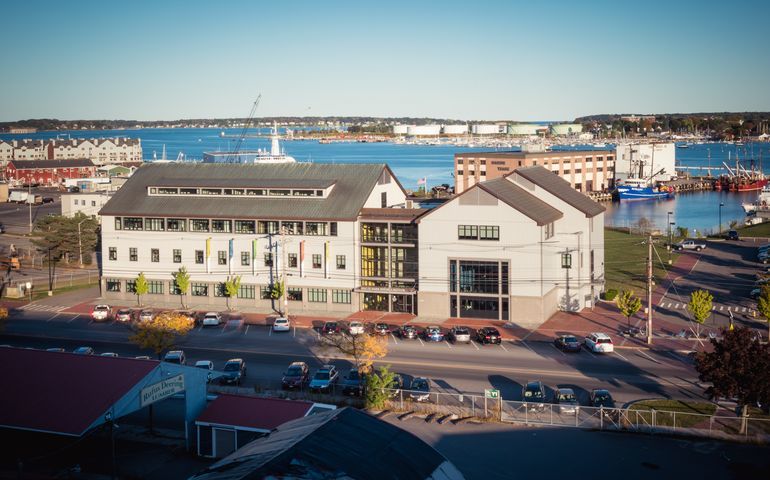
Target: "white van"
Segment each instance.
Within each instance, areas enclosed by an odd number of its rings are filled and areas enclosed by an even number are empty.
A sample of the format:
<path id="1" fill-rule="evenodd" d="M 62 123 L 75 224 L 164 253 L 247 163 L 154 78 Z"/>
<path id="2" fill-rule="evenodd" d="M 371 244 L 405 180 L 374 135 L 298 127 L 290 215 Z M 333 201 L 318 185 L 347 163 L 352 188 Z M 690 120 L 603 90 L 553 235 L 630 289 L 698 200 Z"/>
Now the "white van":
<path id="1" fill-rule="evenodd" d="M 597 332 L 589 334 L 585 338 L 585 344 L 588 349 L 595 353 L 610 353 L 614 351 L 614 346 L 611 338 L 606 334 Z"/>

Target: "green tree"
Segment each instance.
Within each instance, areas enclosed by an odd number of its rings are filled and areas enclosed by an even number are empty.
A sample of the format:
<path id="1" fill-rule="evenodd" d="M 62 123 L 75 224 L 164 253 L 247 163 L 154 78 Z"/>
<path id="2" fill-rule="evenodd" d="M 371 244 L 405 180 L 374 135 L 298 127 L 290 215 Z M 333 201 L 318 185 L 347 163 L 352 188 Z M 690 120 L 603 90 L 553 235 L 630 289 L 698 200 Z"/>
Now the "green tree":
<path id="1" fill-rule="evenodd" d="M 135 281 L 135 293 L 137 297 L 137 303 L 140 307 L 142 305 L 141 300 L 141 296 L 147 294 L 149 289 L 149 285 L 143 272 L 140 272 Z"/>
<path id="2" fill-rule="evenodd" d="M 284 291 L 284 287 L 283 282 L 277 281 L 272 284 L 271 289 L 270 296 L 272 300 L 277 300 L 283 297 Z"/>
<path id="3" fill-rule="evenodd" d="M 744 420 L 741 426 L 741 433 L 745 433 L 748 413 L 748 406 L 759 402 L 763 404 L 770 402 L 770 346 L 754 339 L 750 328 L 738 327 L 732 330 L 723 330 L 722 340 L 710 339 L 713 348 L 711 352 L 698 352 L 695 357 L 695 367 L 701 381 L 712 384 L 704 391 L 710 399 L 727 398 L 736 398 Z"/>
<path id="4" fill-rule="evenodd" d="M 241 276 L 235 276 L 231 277 L 228 277 L 224 285 L 227 307 L 228 310 L 231 310 L 230 303 L 230 298 L 237 298 L 238 293 L 241 282 Z"/>
<path id="5" fill-rule="evenodd" d="M 392 392 L 390 391 L 396 384 L 395 378 L 396 374 L 390 371 L 389 366 L 384 366 L 377 370 L 373 371 L 365 377 L 365 388 L 364 399 L 366 408 L 375 409 L 383 409 L 387 401 L 391 396 Z"/>
<path id="6" fill-rule="evenodd" d="M 641 308 L 641 300 L 634 295 L 633 291 L 629 290 L 623 290 L 616 299 L 616 304 L 622 314 L 627 317 L 628 324 L 630 327 L 630 317 L 636 314 Z"/>
<path id="7" fill-rule="evenodd" d="M 770 286 L 766 284 L 761 287 L 760 294 L 757 301 L 757 310 L 765 319 L 768 324 L 768 338 L 770 342 Z"/>
<path id="8" fill-rule="evenodd" d="M 176 287 L 179 292 L 180 298 L 181 307 L 186 308 L 185 304 L 184 299 L 189 289 L 190 283 L 190 276 L 185 266 L 181 266 L 178 271 L 173 273 L 173 276 Z"/>
<path id="9" fill-rule="evenodd" d="M 687 306 L 688 311 L 692 314 L 693 319 L 697 324 L 697 336 L 700 337 L 700 326 L 704 324 L 706 320 L 711 315 L 713 307 L 713 296 L 708 290 L 696 290 L 691 293 L 690 300 Z"/>
<path id="10" fill-rule="evenodd" d="M 685 239 L 689 237 L 689 231 L 687 227 L 679 226 L 676 227 L 677 237 L 681 239 Z"/>
<path id="11" fill-rule="evenodd" d="M 96 247 L 99 239 L 98 235 L 99 225 L 98 220 L 79 212 L 72 217 L 57 215 L 46 216 L 36 222 L 32 242 L 37 248 L 47 256 L 49 251 L 53 262 L 64 260 L 67 264 L 73 259 L 78 259 L 82 253 L 84 259 L 90 258 Z"/>
<path id="12" fill-rule="evenodd" d="M 163 312 L 155 316 L 152 320 L 138 323 L 135 334 L 128 338 L 129 340 L 143 349 L 151 349 L 160 359 L 163 352 L 170 349 L 176 345 L 179 339 L 188 334 L 193 329 L 194 325 L 187 316 L 172 312 Z"/>

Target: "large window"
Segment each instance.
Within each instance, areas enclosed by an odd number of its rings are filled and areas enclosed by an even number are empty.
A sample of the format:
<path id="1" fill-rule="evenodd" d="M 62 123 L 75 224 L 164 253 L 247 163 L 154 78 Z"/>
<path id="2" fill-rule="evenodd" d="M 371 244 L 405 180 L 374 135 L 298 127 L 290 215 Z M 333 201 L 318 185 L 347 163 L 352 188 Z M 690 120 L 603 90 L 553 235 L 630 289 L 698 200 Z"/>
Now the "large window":
<path id="1" fill-rule="evenodd" d="M 169 282 L 169 293 L 173 295 L 180 295 L 183 293 L 177 284 L 175 280 L 173 280 Z"/>
<path id="2" fill-rule="evenodd" d="M 143 219 L 134 217 L 123 217 L 123 230 L 143 230 Z"/>
<path id="3" fill-rule="evenodd" d="M 145 218 L 145 230 L 150 231 L 164 231 L 165 227 L 165 220 L 162 218 Z"/>
<path id="4" fill-rule="evenodd" d="M 204 251 L 202 250 L 195 250 L 195 263 L 198 264 L 203 264 L 204 262 Z"/>
<path id="5" fill-rule="evenodd" d="M 388 240 L 388 228 L 387 224 L 377 223 L 361 223 L 361 241 L 369 243 L 386 243 Z"/>
<path id="6" fill-rule="evenodd" d="M 115 247 L 109 247 L 109 260 L 112 261 L 116 261 L 117 259 L 117 248 Z"/>
<path id="7" fill-rule="evenodd" d="M 289 253 L 288 256 L 288 267 L 291 268 L 296 268 L 298 265 L 298 261 L 297 254 L 293 253 Z"/>
<path id="8" fill-rule="evenodd" d="M 417 239 L 417 226 L 410 224 L 391 224 L 390 239 L 392 243 L 415 243 Z"/>
<path id="9" fill-rule="evenodd" d="M 212 232 L 217 233 L 231 233 L 231 220 L 212 220 L 211 222 Z"/>
<path id="10" fill-rule="evenodd" d="M 186 219 L 180 219 L 170 218 L 166 220 L 166 227 L 167 231 L 182 232 L 186 231 Z"/>
<path id="11" fill-rule="evenodd" d="M 193 232 L 209 232 L 209 220 L 205 219 L 190 219 L 190 230 Z"/>
<path id="12" fill-rule="evenodd" d="M 312 268 L 317 269 L 318 269 L 322 268 L 322 255 L 318 254 L 313 254 L 312 257 Z"/>
<path id="13" fill-rule="evenodd" d="M 181 263 L 182 259 L 182 253 L 181 249 L 173 249 L 173 263 Z"/>
<path id="14" fill-rule="evenodd" d="M 154 281 L 152 280 L 147 282 L 148 286 L 148 293 L 151 294 L 163 294 L 163 282 L 161 281 Z"/>
<path id="15" fill-rule="evenodd" d="M 208 284 L 204 283 L 191 283 L 191 296 L 208 296 Z"/>
<path id="16" fill-rule="evenodd" d="M 379 247 L 363 246 L 361 249 L 361 275 L 364 277 L 388 277 L 388 272 L 387 268 L 388 260 L 388 251 L 387 247 Z"/>
<path id="17" fill-rule="evenodd" d="M 327 235 L 327 224 L 323 222 L 305 222 L 305 234 L 311 236 L 320 236 Z"/>
<path id="18" fill-rule="evenodd" d="M 348 290 L 332 290 L 332 303 L 348 304 L 352 303 L 351 302 L 351 292 Z"/>
<path id="19" fill-rule="evenodd" d="M 481 225 L 483 226 L 479 226 L 479 240 L 499 240 L 499 226 L 485 226 Z"/>
<path id="20" fill-rule="evenodd" d="M 497 294 L 499 290 L 499 262 L 459 261 L 459 291 L 462 293 L 478 293 Z"/>
<path id="21" fill-rule="evenodd" d="M 327 303 L 327 289 L 308 289 L 308 301 L 316 303 Z"/>
<path id="22" fill-rule="evenodd" d="M 260 298 L 263 300 L 271 300 L 272 298 L 272 290 L 271 286 L 267 285 L 268 286 L 261 286 L 260 289 Z"/>
<path id="23" fill-rule="evenodd" d="M 342 270 L 346 269 L 346 256 L 344 255 L 336 255 L 336 267 L 338 270 Z"/>
<path id="24" fill-rule="evenodd" d="M 138 261 L 138 257 L 137 248 L 129 248 L 129 261 L 134 262 Z"/>
<path id="25" fill-rule="evenodd" d="M 159 249 L 151 249 L 151 262 L 156 263 L 157 263 L 160 261 L 159 256 Z"/>
<path id="26" fill-rule="evenodd" d="M 279 229 L 279 221 L 258 221 L 257 226 L 257 234 L 273 234 L 278 233 Z"/>
<path id="27" fill-rule="evenodd" d="M 227 265 L 227 251 L 219 251 L 217 252 L 218 254 L 217 258 L 218 262 L 218 265 Z"/>
<path id="28" fill-rule="evenodd" d="M 214 284 L 214 296 L 217 297 L 225 297 L 226 295 L 226 290 L 224 281 L 219 283 Z"/>
<path id="29" fill-rule="evenodd" d="M 293 301 L 302 301 L 302 289 L 300 288 L 289 288 L 286 290 L 287 298 L 288 300 Z"/>
<path id="30" fill-rule="evenodd" d="M 240 285 L 238 291 L 238 298 L 247 299 L 255 299 L 256 287 L 253 285 Z"/>
<path id="31" fill-rule="evenodd" d="M 282 222 L 282 227 L 286 230 L 286 234 L 293 235 L 303 235 L 303 222 L 289 221 L 285 221 L 287 222 Z"/>
<path id="32" fill-rule="evenodd" d="M 235 232 L 242 234 L 253 234 L 256 232 L 255 221 L 251 220 L 235 220 Z"/>
<path id="33" fill-rule="evenodd" d="M 242 251 L 241 254 L 241 265 L 244 266 L 249 266 L 250 264 L 250 252 L 246 251 Z"/>
<path id="34" fill-rule="evenodd" d="M 478 240 L 478 227 L 474 225 L 458 225 L 458 239 L 463 240 Z"/>
<path id="35" fill-rule="evenodd" d="M 118 279 L 107 279 L 106 282 L 106 290 L 109 292 L 120 292 L 121 288 L 121 281 Z"/>
<path id="36" fill-rule="evenodd" d="M 136 292 L 136 281 L 134 280 L 127 280 L 126 283 L 126 292 L 129 293 L 135 294 Z"/>

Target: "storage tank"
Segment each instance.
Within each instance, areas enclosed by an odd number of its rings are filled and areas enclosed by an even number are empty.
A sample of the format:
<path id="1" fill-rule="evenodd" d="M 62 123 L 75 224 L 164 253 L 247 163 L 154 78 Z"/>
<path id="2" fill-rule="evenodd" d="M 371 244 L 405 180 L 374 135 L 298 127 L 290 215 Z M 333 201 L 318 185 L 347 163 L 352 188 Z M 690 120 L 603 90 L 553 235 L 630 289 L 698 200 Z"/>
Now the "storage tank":
<path id="1" fill-rule="evenodd" d="M 438 136 L 441 130 L 440 125 L 434 124 L 432 125 L 425 125 L 409 126 L 407 130 L 407 135 L 414 136 Z"/>
<path id="2" fill-rule="evenodd" d="M 581 124 L 555 124 L 550 126 L 551 134 L 554 135 L 563 136 L 577 134 L 582 132 L 583 128 Z"/>
<path id="3" fill-rule="evenodd" d="M 521 136 L 526 136 L 537 135 L 539 130 L 544 129 L 543 125 L 533 124 L 513 124 L 508 127 L 508 134 L 512 135 Z"/>
<path id="4" fill-rule="evenodd" d="M 468 125 L 445 125 L 443 128 L 443 133 L 446 135 L 460 135 L 468 133 Z"/>
<path id="5" fill-rule="evenodd" d="M 502 133 L 500 131 L 500 126 L 496 124 L 477 124 L 472 126 L 472 133 L 478 135 L 490 135 Z"/>
<path id="6" fill-rule="evenodd" d="M 394 125 L 393 128 L 393 133 L 396 135 L 406 135 L 409 127 L 408 125 Z"/>

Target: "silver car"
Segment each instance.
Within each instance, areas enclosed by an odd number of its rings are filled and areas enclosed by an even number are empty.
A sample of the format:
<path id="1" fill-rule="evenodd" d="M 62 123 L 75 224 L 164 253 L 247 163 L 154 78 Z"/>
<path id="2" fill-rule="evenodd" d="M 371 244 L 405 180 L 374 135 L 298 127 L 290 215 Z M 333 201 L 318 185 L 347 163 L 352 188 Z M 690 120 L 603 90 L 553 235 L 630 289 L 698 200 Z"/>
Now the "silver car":
<path id="1" fill-rule="evenodd" d="M 470 330 L 468 327 L 462 326 L 455 326 L 450 329 L 449 335 L 449 339 L 454 343 L 470 343 L 471 339 Z"/>
<path id="2" fill-rule="evenodd" d="M 578 414 L 580 407 L 577 398 L 573 390 L 569 388 L 560 388 L 556 390 L 555 398 L 555 402 L 558 406 L 558 412 L 565 414 Z"/>

